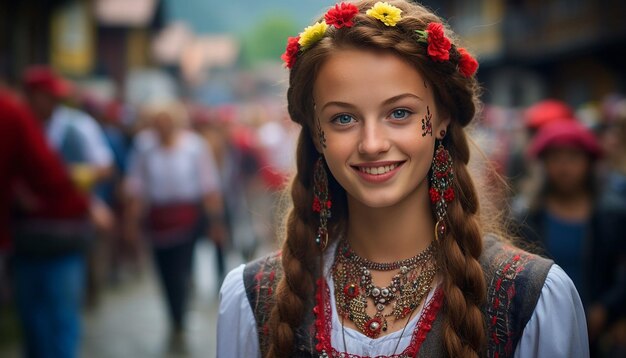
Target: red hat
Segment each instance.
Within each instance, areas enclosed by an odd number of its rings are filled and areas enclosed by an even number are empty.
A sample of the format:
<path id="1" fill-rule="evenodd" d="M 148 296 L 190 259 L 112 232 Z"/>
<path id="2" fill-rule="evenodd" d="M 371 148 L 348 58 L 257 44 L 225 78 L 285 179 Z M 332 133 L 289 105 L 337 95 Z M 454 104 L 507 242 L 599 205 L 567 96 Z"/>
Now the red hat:
<path id="1" fill-rule="evenodd" d="M 602 150 L 594 134 L 588 129 L 570 117 L 569 120 L 558 121 L 546 124 L 540 128 L 538 133 L 534 137 L 531 142 L 529 147 L 528 154 L 533 157 L 538 157 L 548 148 L 565 146 L 578 148 L 582 149 L 596 159 L 602 156 Z"/>
<path id="2" fill-rule="evenodd" d="M 54 70 L 47 66 L 41 66 L 32 66 L 26 69 L 23 78 L 23 84 L 26 89 L 30 91 L 39 91 L 47 93 L 55 97 L 60 98 L 68 96 L 72 90 L 72 86 L 69 81 L 66 80 L 56 73 Z"/>
<path id="3" fill-rule="evenodd" d="M 524 113 L 525 125 L 531 129 L 538 129 L 544 125 L 553 121 L 568 120 L 574 118 L 574 112 L 567 104 L 561 101 L 553 99 L 548 99 L 539 102 L 529 107 Z"/>

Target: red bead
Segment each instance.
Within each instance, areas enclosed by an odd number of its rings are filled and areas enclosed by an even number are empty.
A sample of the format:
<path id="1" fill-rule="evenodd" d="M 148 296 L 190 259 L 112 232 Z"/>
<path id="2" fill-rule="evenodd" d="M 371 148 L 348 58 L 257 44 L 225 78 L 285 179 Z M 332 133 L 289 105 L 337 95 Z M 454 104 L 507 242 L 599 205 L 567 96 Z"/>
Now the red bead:
<path id="1" fill-rule="evenodd" d="M 312 208 L 313 211 L 319 213 L 321 210 L 321 204 L 318 198 L 316 196 L 313 201 Z"/>
<path id="2" fill-rule="evenodd" d="M 348 283 L 350 284 L 346 284 L 344 288 L 344 294 L 348 297 L 352 299 L 359 295 L 359 288 L 353 283 Z"/>
<path id="3" fill-rule="evenodd" d="M 429 190 L 430 197 L 431 201 L 433 204 L 439 201 L 440 199 L 440 195 L 438 191 L 434 188 L 431 187 Z"/>

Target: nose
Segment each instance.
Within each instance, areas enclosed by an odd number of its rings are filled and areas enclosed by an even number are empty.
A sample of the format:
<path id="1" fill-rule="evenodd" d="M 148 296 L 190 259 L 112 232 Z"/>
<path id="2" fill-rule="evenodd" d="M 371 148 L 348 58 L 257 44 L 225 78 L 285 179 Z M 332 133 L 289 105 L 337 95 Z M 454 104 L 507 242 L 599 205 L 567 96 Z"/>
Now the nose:
<path id="1" fill-rule="evenodd" d="M 389 150 L 390 146 L 390 142 L 385 128 L 379 121 L 373 120 L 365 120 L 360 132 L 360 136 L 358 146 L 358 150 L 361 154 L 374 156 Z"/>

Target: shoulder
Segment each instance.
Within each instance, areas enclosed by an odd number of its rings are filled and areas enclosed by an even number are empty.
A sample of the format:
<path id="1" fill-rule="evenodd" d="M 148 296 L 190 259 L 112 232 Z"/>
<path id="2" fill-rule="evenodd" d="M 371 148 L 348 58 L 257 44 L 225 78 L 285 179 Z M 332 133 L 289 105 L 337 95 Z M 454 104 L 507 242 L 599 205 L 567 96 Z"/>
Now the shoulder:
<path id="1" fill-rule="evenodd" d="M 523 333 L 515 351 L 515 357 L 541 356 L 552 357 L 588 357 L 589 353 L 586 322 L 584 310 L 580 299 L 572 281 L 558 265 L 552 265 L 546 278 L 538 301 L 532 316 L 524 328 Z"/>
<path id="2" fill-rule="evenodd" d="M 158 140 L 155 133 L 153 129 L 147 128 L 149 129 L 144 129 L 138 132 L 135 136 L 132 143 L 133 150 L 140 153 L 145 152 L 154 148 L 158 145 Z"/>
<path id="3" fill-rule="evenodd" d="M 525 277 L 530 276 L 538 278 L 542 284 L 550 268 L 553 264 L 553 261 L 531 253 L 499 239 L 491 235 L 487 235 L 483 240 L 483 253 L 481 254 L 480 261 L 485 273 L 487 279 L 494 279 L 490 276 L 505 274 L 514 274 L 509 278 Z"/>
<path id="4" fill-rule="evenodd" d="M 217 351 L 219 357 L 260 357 L 257 335 L 257 327 L 253 313 L 247 298 L 243 278 L 243 274 L 245 265 L 241 265 L 228 273 L 224 281 L 220 290 L 220 297 L 219 312 L 217 326 Z"/>
<path id="5" fill-rule="evenodd" d="M 493 236 L 486 236 L 484 240 L 483 252 L 480 259 L 488 288 L 488 298 L 506 293 L 507 298 L 512 299 L 520 295 L 525 296 L 523 301 L 526 309 L 533 309 L 549 271 L 554 262 L 550 260 L 528 252 L 516 247 Z"/>
<path id="6" fill-rule="evenodd" d="M 480 259 L 487 286 L 487 300 L 484 308 L 490 337 L 489 346 L 490 353 L 502 353 L 509 346 L 515 346 L 535 309 L 553 262 L 515 247 L 492 236 L 486 236 L 484 240 L 484 249 Z"/>
<path id="7" fill-rule="evenodd" d="M 95 119 L 85 112 L 80 110 L 63 105 L 56 107 L 53 113 L 53 117 L 63 118 L 63 119 L 68 120 L 73 124 L 81 126 L 84 125 L 88 126 L 94 124 L 96 124 Z"/>
<path id="8" fill-rule="evenodd" d="M 279 279 L 282 275 L 282 269 L 280 252 L 275 252 L 257 259 L 245 265 L 243 269 L 243 280 L 248 297 L 253 309 L 259 306 L 259 302 L 267 302 L 272 300 L 276 285 Z"/>

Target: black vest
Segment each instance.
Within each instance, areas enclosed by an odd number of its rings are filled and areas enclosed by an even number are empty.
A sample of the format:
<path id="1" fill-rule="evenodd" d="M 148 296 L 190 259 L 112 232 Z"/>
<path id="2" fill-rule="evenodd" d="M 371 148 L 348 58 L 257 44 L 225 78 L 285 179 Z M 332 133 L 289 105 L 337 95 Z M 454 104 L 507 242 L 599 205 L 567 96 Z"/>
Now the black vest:
<path id="1" fill-rule="evenodd" d="M 487 331 L 488 343 L 484 357 L 496 357 L 501 358 L 512 357 L 523 330 L 533 313 L 549 270 L 553 262 L 503 243 L 488 235 L 484 241 L 484 249 L 480 259 L 487 285 L 487 301 L 483 309 Z M 260 347 L 263 357 L 266 352 L 269 337 L 267 323 L 274 301 L 274 292 L 282 271 L 280 256 L 275 253 L 247 264 L 244 270 L 244 282 L 248 299 L 256 319 Z M 318 357 L 315 347 L 314 329 L 313 298 L 307 305 L 306 314 L 301 325 L 295 332 L 296 342 L 294 357 Z M 444 357 L 442 337 L 442 314 L 438 314 L 433 323 L 432 328 L 420 348 L 418 357 Z"/>

